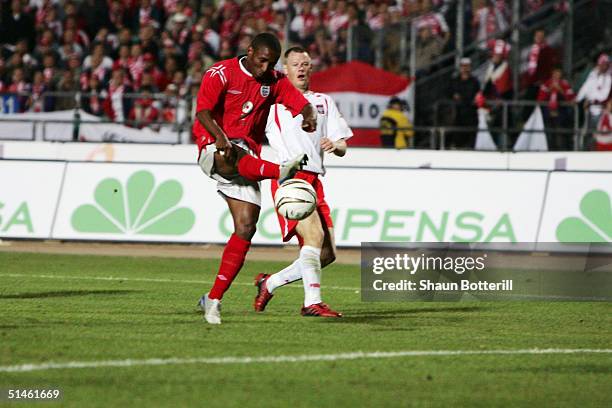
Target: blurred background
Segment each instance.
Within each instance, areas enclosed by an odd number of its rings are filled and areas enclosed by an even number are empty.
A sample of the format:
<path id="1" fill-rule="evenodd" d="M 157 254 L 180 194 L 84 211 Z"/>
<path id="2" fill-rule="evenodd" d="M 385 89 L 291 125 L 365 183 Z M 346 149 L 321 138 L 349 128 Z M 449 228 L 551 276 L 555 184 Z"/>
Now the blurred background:
<path id="1" fill-rule="evenodd" d="M 612 46 L 612 2 L 599 0 L 461 0 L 299 1 L 247 0 L 243 1 L 153 0 L 4 0 L 0 1 L 0 139 L 166 143 L 190 143 L 194 101 L 203 74 L 214 62 L 243 54 L 255 34 L 266 31 L 275 33 L 285 48 L 299 44 L 309 50 L 314 63 L 313 90 L 330 93 L 356 133 L 350 145 L 388 148 L 514 150 L 612 150 L 610 110 L 611 76 L 609 57 Z"/>

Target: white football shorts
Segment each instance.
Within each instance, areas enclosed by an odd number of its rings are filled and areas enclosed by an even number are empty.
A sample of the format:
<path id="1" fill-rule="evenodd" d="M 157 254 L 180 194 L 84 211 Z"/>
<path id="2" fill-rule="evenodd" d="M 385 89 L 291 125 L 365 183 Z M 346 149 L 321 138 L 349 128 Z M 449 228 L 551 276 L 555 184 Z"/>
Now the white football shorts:
<path id="1" fill-rule="evenodd" d="M 261 196 L 260 183 L 248 180 L 238 174 L 238 173 L 230 178 L 226 178 L 215 172 L 214 159 L 214 153 L 218 150 L 213 142 L 203 148 L 200 155 L 199 164 L 204 173 L 208 176 L 217 181 L 217 191 L 220 195 L 251 203 L 261 207 Z M 254 153 L 242 139 L 232 139 L 231 142 L 247 151 L 250 154 L 257 157 Z"/>

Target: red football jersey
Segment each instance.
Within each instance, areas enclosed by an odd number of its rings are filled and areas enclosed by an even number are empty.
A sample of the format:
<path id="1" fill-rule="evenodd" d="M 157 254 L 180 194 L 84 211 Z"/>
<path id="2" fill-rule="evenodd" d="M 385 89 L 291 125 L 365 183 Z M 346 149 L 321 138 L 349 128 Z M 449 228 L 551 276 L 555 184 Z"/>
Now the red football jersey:
<path id="1" fill-rule="evenodd" d="M 204 74 L 197 99 L 196 113 L 206 109 L 211 111 L 213 117 L 230 139 L 244 139 L 252 150 L 259 153 L 264 136 L 267 119 L 271 105 L 278 103 L 283 104 L 294 116 L 298 115 L 308 102 L 301 92 L 294 87 L 284 74 L 274 70 L 271 77 L 265 81 L 259 82 L 244 68 L 239 57 L 219 62 L 214 65 Z M 216 142 L 196 117 L 193 127 L 193 137 L 201 150 L 203 146 Z"/>

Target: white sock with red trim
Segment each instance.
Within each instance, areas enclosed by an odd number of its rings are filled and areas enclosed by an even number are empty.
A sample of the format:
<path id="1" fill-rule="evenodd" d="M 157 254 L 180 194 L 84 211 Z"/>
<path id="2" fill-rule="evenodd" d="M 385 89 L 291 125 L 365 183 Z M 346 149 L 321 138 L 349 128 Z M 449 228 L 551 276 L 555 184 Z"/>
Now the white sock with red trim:
<path id="1" fill-rule="evenodd" d="M 306 245 L 301 248 L 300 253 L 301 269 L 304 289 L 305 293 L 304 306 L 308 306 L 322 302 L 320 285 L 321 281 L 321 265 L 320 261 L 321 249 L 311 246 L 306 246 Z"/>
<path id="2" fill-rule="evenodd" d="M 269 277 L 266 283 L 267 288 L 269 293 L 273 293 L 273 291 L 277 288 L 298 280 L 302 278 L 301 266 L 301 262 L 300 257 L 292 263 L 292 264 L 280 271 L 274 274 Z"/>

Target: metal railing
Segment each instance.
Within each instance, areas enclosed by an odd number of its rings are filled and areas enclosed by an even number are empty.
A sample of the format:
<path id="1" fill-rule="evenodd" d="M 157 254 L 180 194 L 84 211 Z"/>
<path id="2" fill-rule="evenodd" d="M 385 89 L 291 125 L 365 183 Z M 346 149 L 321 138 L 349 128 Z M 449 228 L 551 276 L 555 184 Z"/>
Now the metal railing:
<path id="1" fill-rule="evenodd" d="M 545 131 L 548 135 L 555 134 L 565 134 L 572 135 L 572 142 L 573 150 L 584 150 L 584 137 L 597 129 L 588 128 L 588 109 L 586 110 L 584 121 L 587 127 L 580 127 L 580 105 L 574 102 L 559 102 L 559 108 L 568 126 L 560 127 L 547 126 L 546 114 L 548 110 L 548 104 L 543 102 L 520 100 L 513 101 L 495 100 L 488 100 L 487 105 L 491 106 L 490 117 L 494 125 L 487 129 L 493 136 L 501 150 L 511 149 L 509 142 L 523 131 L 523 125 L 530 113 L 537 105 L 543 110 L 545 126 Z M 455 123 L 456 109 L 460 104 L 452 100 L 440 100 L 434 103 L 434 128 Z M 449 107 L 451 123 L 444 123 L 449 116 L 444 117 L 444 113 L 449 114 Z M 446 130 L 452 132 L 457 131 L 454 126 L 450 129 L 447 125 Z M 470 107 L 476 109 L 475 105 Z"/>
<path id="2" fill-rule="evenodd" d="M 168 143 L 169 139 L 167 135 L 168 131 L 176 133 L 174 143 L 186 143 L 190 136 L 191 120 L 191 110 L 195 103 L 195 98 L 189 97 L 171 96 L 161 93 L 154 94 L 126 93 L 121 95 L 122 103 L 125 107 L 125 111 L 116 116 L 123 119 L 111 118 L 106 115 L 106 111 L 102 108 L 104 104 L 109 102 L 112 98 L 103 92 L 94 93 L 75 91 L 67 92 L 48 91 L 36 94 L 31 92 L 9 93 L 0 93 L 0 123 L 24 124 L 3 131 L 31 132 L 31 137 L 27 138 L 20 134 L 7 135 L 0 132 L 0 139 L 33 140 L 45 140 L 79 141 L 79 128 L 83 126 L 102 127 L 106 125 L 123 125 L 130 128 L 149 129 L 155 132 L 165 131 L 166 136 L 161 143 Z M 130 119 L 130 109 L 135 106 L 137 101 L 144 99 L 150 99 L 153 107 L 158 110 L 158 118 L 152 120 L 136 117 Z M 35 117 L 23 118 L 6 116 L 11 113 L 40 114 L 59 112 L 73 111 L 69 118 L 39 118 Z M 63 133 L 70 133 L 69 137 L 65 135 L 58 139 L 48 137 L 50 127 L 63 126 Z M 99 108 L 96 112 L 87 109 L 87 98 L 97 97 Z M 116 135 L 112 132 L 108 132 L 101 137 L 106 141 L 117 141 Z M 91 120 L 81 117 L 87 113 L 100 119 Z M 165 112 L 174 118 L 168 121 L 164 116 Z M 71 130 L 67 131 L 66 126 L 72 126 Z"/>

